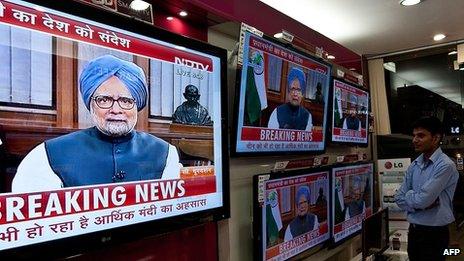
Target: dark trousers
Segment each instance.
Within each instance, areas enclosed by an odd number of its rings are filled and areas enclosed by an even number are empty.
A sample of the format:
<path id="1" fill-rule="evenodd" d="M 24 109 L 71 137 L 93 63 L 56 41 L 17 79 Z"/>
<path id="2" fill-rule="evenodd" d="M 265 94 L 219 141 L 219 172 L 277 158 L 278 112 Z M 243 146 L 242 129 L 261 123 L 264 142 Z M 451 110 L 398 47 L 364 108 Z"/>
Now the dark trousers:
<path id="1" fill-rule="evenodd" d="M 449 231 L 448 226 L 442 226 L 438 227 L 432 226 L 426 226 L 411 224 L 409 228 L 408 239 L 408 255 L 410 261 L 436 261 L 445 260 L 445 256 L 443 254 L 445 248 L 448 248 L 449 240 Z"/>

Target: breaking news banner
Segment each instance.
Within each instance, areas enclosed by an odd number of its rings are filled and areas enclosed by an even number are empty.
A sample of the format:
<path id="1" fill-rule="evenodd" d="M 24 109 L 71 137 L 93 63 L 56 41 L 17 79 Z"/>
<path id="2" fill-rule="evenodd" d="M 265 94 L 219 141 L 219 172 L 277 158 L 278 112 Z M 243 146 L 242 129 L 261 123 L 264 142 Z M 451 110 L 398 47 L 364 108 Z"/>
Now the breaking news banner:
<path id="1" fill-rule="evenodd" d="M 367 133 L 368 135 L 368 123 L 369 101 L 369 93 L 351 84 L 345 83 L 334 78 L 333 83 L 333 100 L 332 135 L 332 141 L 337 142 L 367 144 L 368 140 Z"/>
<path id="2" fill-rule="evenodd" d="M 264 39 L 256 35 L 246 32 L 244 42 L 243 65 L 241 75 L 240 92 L 238 106 L 237 135 L 236 152 L 240 153 L 253 152 L 319 151 L 323 151 L 325 147 L 326 116 L 327 110 L 330 70 L 330 66 L 317 61 L 308 55 L 303 55 L 290 50 L 276 43 Z"/>
<path id="3" fill-rule="evenodd" d="M 133 182 L 111 185 L 86 186 L 75 188 L 20 194 L 9 193 L 0 195 L 0 250 L 38 243 L 133 224 L 165 218 L 212 208 L 222 205 L 222 198 L 217 194 L 215 176 L 211 177 L 201 177 L 190 179 L 185 179 Z"/>
<path id="4" fill-rule="evenodd" d="M 264 204 L 260 204 L 262 220 L 262 226 L 261 231 L 263 260 L 285 260 L 311 248 L 325 241 L 330 237 L 329 230 L 328 202 L 327 197 L 329 190 L 328 171 L 326 171 L 280 179 L 264 180 Z"/>
<path id="5" fill-rule="evenodd" d="M 83 125 L 87 129 L 66 129 L 54 127 L 41 128 L 31 124 L 14 126 L 7 131 L 15 135 L 23 135 L 22 128 L 34 128 L 34 140 L 22 147 L 25 152 L 17 153 L 17 159 L 6 162 L 12 178 L 0 191 L 0 250 L 4 250 L 119 227 L 223 207 L 223 176 L 221 109 L 221 60 L 225 55 L 213 55 L 184 47 L 177 46 L 174 37 L 165 37 L 163 41 L 21 1 L 0 1 L 0 32 L 7 38 L 0 47 L 3 61 L 1 71 L 15 68 L 10 78 L 0 78 L 0 85 L 18 89 L 11 95 L 0 92 L 0 102 L 31 105 L 28 101 L 52 110 L 53 90 L 66 87 L 58 84 L 52 88 L 52 83 L 63 82 L 63 76 L 57 72 L 69 71 L 79 77 L 72 84 L 80 95 L 76 98 L 79 126 Z M 169 129 L 174 117 L 180 121 L 179 125 L 194 125 L 188 134 L 181 132 L 171 133 L 176 139 L 162 139 L 151 133 L 136 130 L 137 113 L 146 107 L 153 118 L 162 119 L 158 124 Z M 64 58 L 75 65 L 67 67 L 54 60 Z M 192 104 L 198 113 L 193 117 L 187 112 Z M 6 152 L 13 155 L 14 144 L 10 143 Z M 25 98 L 16 94 L 28 93 Z M 186 137 L 189 144 L 182 143 Z M 192 149 L 197 143 L 202 145 Z"/>
<path id="6" fill-rule="evenodd" d="M 334 181 L 332 185 L 332 217 L 334 221 L 333 234 L 334 242 L 336 243 L 360 231 L 362 227 L 362 221 L 373 213 L 373 163 L 359 164 L 349 166 L 333 168 L 332 173 Z"/>

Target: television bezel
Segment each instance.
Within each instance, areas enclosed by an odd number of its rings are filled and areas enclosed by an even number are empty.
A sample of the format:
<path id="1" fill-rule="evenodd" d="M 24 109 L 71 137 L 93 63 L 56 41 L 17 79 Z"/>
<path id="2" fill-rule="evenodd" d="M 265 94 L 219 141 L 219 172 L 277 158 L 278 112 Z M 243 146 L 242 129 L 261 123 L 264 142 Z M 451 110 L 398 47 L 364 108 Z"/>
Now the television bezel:
<path id="1" fill-rule="evenodd" d="M 301 155 L 303 154 L 308 155 L 320 155 L 325 153 L 326 151 L 328 140 L 327 132 L 328 128 L 327 124 L 328 120 L 328 112 L 330 109 L 328 102 L 329 102 L 331 81 L 332 65 L 321 58 L 303 51 L 295 47 L 289 43 L 284 43 L 264 34 L 261 36 L 249 32 L 250 34 L 263 39 L 288 50 L 296 53 L 304 57 L 312 60 L 328 67 L 328 77 L 329 85 L 328 83 L 329 90 L 326 95 L 327 104 L 325 105 L 325 114 L 323 117 L 326 121 L 326 125 L 325 130 L 323 130 L 324 137 L 323 144 L 323 148 L 319 150 L 284 151 L 257 152 L 238 152 L 237 150 L 238 132 L 240 104 L 240 92 L 242 79 L 241 78 L 243 65 L 237 65 L 235 85 L 235 93 L 233 109 L 233 117 L 231 131 L 231 157 L 243 157 L 276 156 Z"/>
<path id="2" fill-rule="evenodd" d="M 346 80 L 339 77 L 331 77 L 329 91 L 329 96 L 330 100 L 329 109 L 330 113 L 327 120 L 331 126 L 325 130 L 327 130 L 327 136 L 329 139 L 327 140 L 330 144 L 337 145 L 357 146 L 358 147 L 365 148 L 369 146 L 370 139 L 369 136 L 369 114 L 371 111 L 371 99 L 370 90 L 366 89 L 360 85 Z M 333 141 L 333 130 L 334 126 L 333 125 L 334 103 L 334 84 L 335 80 L 339 81 L 350 86 L 365 92 L 368 94 L 368 113 L 366 116 L 367 121 L 366 125 L 367 143 L 349 142 L 337 141 Z"/>
<path id="3" fill-rule="evenodd" d="M 263 260 L 264 253 L 262 247 L 262 223 L 263 219 L 262 214 L 262 209 L 258 200 L 258 189 L 259 177 L 269 175 L 269 179 L 267 181 L 290 178 L 298 176 L 315 174 L 321 172 L 328 172 L 328 184 L 329 192 L 331 193 L 330 189 L 331 177 L 331 166 L 323 166 L 321 167 L 316 167 L 280 172 L 258 174 L 253 176 L 253 215 L 252 230 L 253 232 L 254 260 Z M 297 254 L 293 258 L 307 251 L 319 248 L 318 251 L 329 246 L 332 240 L 331 229 L 331 204 L 330 195 L 327 195 L 328 201 L 328 207 L 327 211 L 328 217 L 327 221 L 329 238 L 328 239 Z"/>
<path id="4" fill-rule="evenodd" d="M 206 210 L 135 224 L 130 224 L 115 228 L 69 237 L 52 240 L 40 243 L 17 247 L 0 251 L 0 257 L 25 259 L 41 257 L 47 259 L 63 258 L 108 247 L 162 234 L 210 222 L 230 218 L 229 159 L 228 146 L 227 99 L 227 51 L 219 47 L 194 39 L 179 35 L 151 25 L 136 19 L 123 16 L 117 13 L 94 7 L 82 2 L 73 1 L 27 0 L 26 3 L 33 4 L 81 18 L 111 26 L 130 32 L 166 42 L 180 45 L 207 54 L 218 57 L 220 61 L 221 69 L 220 74 L 221 80 L 221 118 L 222 190 L 223 206 Z"/>

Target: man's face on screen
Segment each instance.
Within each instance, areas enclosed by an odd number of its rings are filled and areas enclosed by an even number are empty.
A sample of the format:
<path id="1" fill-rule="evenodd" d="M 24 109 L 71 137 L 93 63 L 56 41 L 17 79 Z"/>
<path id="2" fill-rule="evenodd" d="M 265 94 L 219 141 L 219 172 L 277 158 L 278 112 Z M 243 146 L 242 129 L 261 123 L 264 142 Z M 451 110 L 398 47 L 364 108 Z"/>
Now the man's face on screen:
<path id="1" fill-rule="evenodd" d="M 134 128 L 137 121 L 137 106 L 131 102 L 135 103 L 129 91 L 126 87 L 123 82 L 119 80 L 116 76 L 113 76 L 99 86 L 93 95 L 93 97 L 97 99 L 92 99 L 91 106 L 91 110 L 92 118 L 94 123 L 100 131 L 110 136 L 116 136 L 114 137 L 122 136 L 130 132 Z M 113 105 L 107 108 L 101 104 L 111 105 L 111 100 L 114 100 Z M 101 102 L 98 105 L 97 102 Z"/>
<path id="2" fill-rule="evenodd" d="M 353 200 L 358 201 L 362 199 L 362 194 L 363 194 L 360 187 L 356 187 L 352 189 L 352 196 Z"/>
<path id="3" fill-rule="evenodd" d="M 291 83 L 289 87 L 288 103 L 289 101 L 291 105 L 295 106 L 299 106 L 301 103 L 303 95 L 302 94 L 302 90 L 300 84 L 300 82 L 296 79 L 294 79 Z"/>
<path id="4" fill-rule="evenodd" d="M 309 204 L 308 199 L 306 199 L 305 195 L 301 195 L 299 198 L 298 203 L 298 215 L 301 217 L 305 216 L 308 212 L 309 208 Z"/>

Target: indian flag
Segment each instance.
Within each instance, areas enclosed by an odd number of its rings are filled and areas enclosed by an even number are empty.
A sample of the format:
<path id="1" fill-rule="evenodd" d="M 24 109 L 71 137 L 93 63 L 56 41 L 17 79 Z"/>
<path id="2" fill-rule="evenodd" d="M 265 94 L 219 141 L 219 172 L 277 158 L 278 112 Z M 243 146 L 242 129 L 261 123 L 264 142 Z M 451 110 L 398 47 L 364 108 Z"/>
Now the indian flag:
<path id="1" fill-rule="evenodd" d="M 254 50 L 250 58 L 249 63 L 247 70 L 246 89 L 246 112 L 248 116 L 250 123 L 254 123 L 260 119 L 261 115 L 261 111 L 267 108 L 267 99 L 265 81 L 265 66 L 263 53 L 260 51 Z"/>
<path id="2" fill-rule="evenodd" d="M 337 179 L 336 181 L 335 192 L 335 212 L 334 223 L 337 224 L 344 221 L 345 213 L 344 199 L 342 190 L 341 179 Z"/>
<path id="3" fill-rule="evenodd" d="M 336 89 L 335 95 L 334 96 L 335 100 L 334 109 L 334 125 L 337 126 L 341 126 L 342 124 L 342 120 L 343 116 L 342 111 L 341 97 L 341 93 L 340 89 Z"/>
<path id="4" fill-rule="evenodd" d="M 279 205 L 278 194 L 275 189 L 270 191 L 267 198 L 266 207 L 266 231 L 268 241 L 267 244 L 269 247 L 278 243 L 279 232 L 283 227 L 281 218 Z"/>

